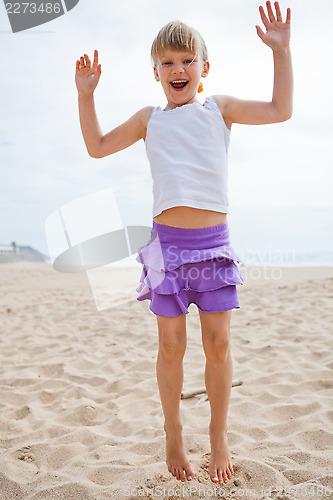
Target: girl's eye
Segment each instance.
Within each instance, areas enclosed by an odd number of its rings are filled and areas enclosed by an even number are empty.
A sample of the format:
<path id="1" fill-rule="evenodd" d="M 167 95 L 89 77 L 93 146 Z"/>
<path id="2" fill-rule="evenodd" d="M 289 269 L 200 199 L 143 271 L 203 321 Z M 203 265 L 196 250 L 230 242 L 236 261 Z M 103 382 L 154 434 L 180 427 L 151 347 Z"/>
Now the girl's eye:
<path id="1" fill-rule="evenodd" d="M 196 61 L 196 59 L 188 59 L 184 61 L 184 64 L 190 64 Z M 164 65 L 171 65 L 174 64 L 170 61 L 165 61 L 161 64 Z"/>

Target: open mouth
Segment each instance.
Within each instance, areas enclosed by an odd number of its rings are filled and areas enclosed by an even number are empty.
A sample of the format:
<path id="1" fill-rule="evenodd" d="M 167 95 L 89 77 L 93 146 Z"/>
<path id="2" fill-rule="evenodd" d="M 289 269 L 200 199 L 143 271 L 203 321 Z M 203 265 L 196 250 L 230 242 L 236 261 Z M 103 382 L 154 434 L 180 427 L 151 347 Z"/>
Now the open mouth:
<path id="1" fill-rule="evenodd" d="M 177 90 L 181 90 L 186 87 L 186 86 L 189 82 L 186 80 L 177 80 L 170 82 L 171 86 L 175 89 Z"/>

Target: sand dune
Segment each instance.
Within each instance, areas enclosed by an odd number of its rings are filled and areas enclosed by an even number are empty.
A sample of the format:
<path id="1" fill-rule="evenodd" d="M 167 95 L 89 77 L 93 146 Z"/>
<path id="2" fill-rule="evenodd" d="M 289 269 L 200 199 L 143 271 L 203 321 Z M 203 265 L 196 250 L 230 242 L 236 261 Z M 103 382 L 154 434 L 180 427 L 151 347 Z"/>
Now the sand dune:
<path id="1" fill-rule="evenodd" d="M 56 273 L 49 264 L 23 263 L 1 265 L 0 332 L 0 499 L 92 499 L 183 498 L 333 498 L 333 383 L 332 324 L 333 268 L 244 268 L 245 284 L 238 287 L 241 308 L 233 311 L 231 329 L 233 364 L 233 378 L 242 380 L 243 384 L 232 389 L 228 425 L 228 433 L 235 474 L 229 484 L 216 486 L 210 481 L 208 472 L 209 450 L 208 426 L 209 402 L 201 395 L 181 401 L 185 444 L 195 472 L 194 480 L 183 484 L 175 480 L 166 469 L 163 419 L 155 373 L 158 343 L 155 315 L 149 311 L 149 302 L 137 302 L 135 290 L 142 268 L 131 269 L 132 280 L 124 280 L 122 293 L 130 299 L 121 305 L 97 311 L 87 274 L 75 275 Z M 192 303 L 187 320 L 188 346 L 184 361 L 184 390 L 188 391 L 204 386 L 204 363 L 199 318 L 196 306 Z"/>

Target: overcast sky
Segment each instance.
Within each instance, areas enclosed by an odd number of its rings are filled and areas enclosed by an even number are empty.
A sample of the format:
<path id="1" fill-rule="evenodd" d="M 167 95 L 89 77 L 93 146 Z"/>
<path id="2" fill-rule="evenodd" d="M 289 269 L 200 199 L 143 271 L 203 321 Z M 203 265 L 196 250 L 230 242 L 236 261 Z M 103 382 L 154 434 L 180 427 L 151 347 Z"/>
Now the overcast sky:
<path id="1" fill-rule="evenodd" d="M 1 175 L 0 192 L 0 243 L 9 243 L 14 239 L 19 245 L 28 244 L 47 254 L 44 224 L 49 214 L 63 205 L 83 196 L 108 188 L 113 188 L 124 223 L 151 225 L 152 183 L 143 140 L 118 154 L 101 159 L 91 159 L 86 150 L 79 124 L 77 94 L 74 78 L 76 60 L 86 52 L 92 60 L 94 48 L 99 50 L 102 74 L 95 93 L 96 111 L 104 134 L 127 119 L 144 105 L 165 106 L 166 102 L 160 85 L 154 80 L 150 57 L 150 46 L 159 29 L 171 20 L 179 19 L 198 29 L 206 40 L 211 66 L 209 77 L 203 80 L 205 90 L 199 97 L 203 103 L 206 96 L 221 93 L 247 99 L 271 100 L 273 85 L 273 59 L 271 49 L 264 44 L 256 33 L 255 24 L 262 25 L 258 7 L 266 3 L 255 0 L 170 0 L 166 3 L 150 0 L 125 0 L 121 2 L 81 0 L 68 14 L 46 24 L 20 33 L 12 34 L 3 3 L 0 7 L 0 39 L 2 66 L 0 86 L 0 107 L 1 119 L 0 152 Z M 237 213 L 237 224 L 247 221 L 259 206 L 264 213 L 270 207 L 285 217 L 293 213 L 304 213 L 303 224 L 307 223 L 307 214 L 314 210 L 324 214 L 326 227 L 330 227 L 327 213 L 332 213 L 333 204 L 332 189 L 332 103 L 331 92 L 333 77 L 331 52 L 333 8 L 331 0 L 308 2 L 300 0 L 283 0 L 279 3 L 284 21 L 287 7 L 291 8 L 291 45 L 294 73 L 294 112 L 292 118 L 285 123 L 255 126 L 232 124 L 229 154 L 229 194 L 230 216 Z"/>

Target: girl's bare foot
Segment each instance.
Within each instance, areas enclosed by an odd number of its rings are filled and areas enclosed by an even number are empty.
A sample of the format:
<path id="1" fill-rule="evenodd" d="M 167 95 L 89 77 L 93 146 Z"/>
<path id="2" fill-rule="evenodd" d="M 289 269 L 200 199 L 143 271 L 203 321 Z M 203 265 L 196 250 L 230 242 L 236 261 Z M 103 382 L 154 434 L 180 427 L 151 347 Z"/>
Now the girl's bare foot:
<path id="1" fill-rule="evenodd" d="M 166 433 L 166 462 L 169 472 L 177 479 L 184 482 L 186 478 L 189 482 L 194 476 L 190 463 L 187 458 L 184 447 L 182 433 L 182 427 L 170 428 L 167 429 L 164 424 L 164 429 Z"/>
<path id="2" fill-rule="evenodd" d="M 216 429 L 212 429 L 210 425 L 209 435 L 210 434 L 211 451 L 209 467 L 209 471 L 211 480 L 215 483 L 227 483 L 234 473 L 231 461 L 231 456 L 229 450 L 228 443 L 227 434 L 226 430 Z"/>

